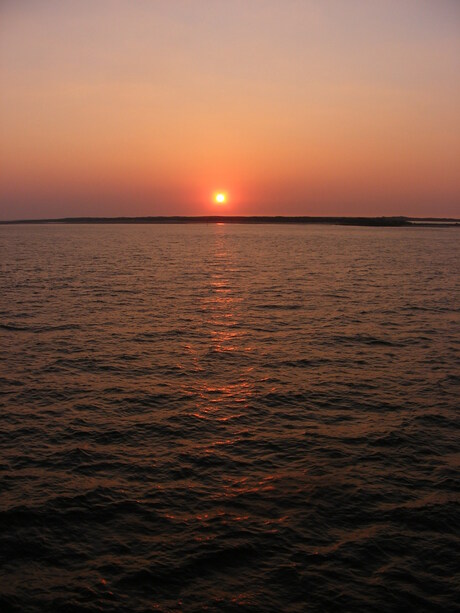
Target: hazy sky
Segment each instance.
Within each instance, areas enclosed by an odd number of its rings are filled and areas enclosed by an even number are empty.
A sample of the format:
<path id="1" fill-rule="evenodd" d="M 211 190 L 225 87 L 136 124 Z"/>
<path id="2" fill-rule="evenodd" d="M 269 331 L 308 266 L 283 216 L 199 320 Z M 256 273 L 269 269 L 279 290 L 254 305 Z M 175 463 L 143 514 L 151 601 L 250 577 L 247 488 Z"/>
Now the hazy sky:
<path id="1" fill-rule="evenodd" d="M 0 0 L 0 218 L 94 215 L 218 214 L 391 215 L 460 215 L 460 1 L 449 0 Z M 219 207 L 212 202 L 212 193 L 221 189 L 228 192 L 228 204 Z"/>

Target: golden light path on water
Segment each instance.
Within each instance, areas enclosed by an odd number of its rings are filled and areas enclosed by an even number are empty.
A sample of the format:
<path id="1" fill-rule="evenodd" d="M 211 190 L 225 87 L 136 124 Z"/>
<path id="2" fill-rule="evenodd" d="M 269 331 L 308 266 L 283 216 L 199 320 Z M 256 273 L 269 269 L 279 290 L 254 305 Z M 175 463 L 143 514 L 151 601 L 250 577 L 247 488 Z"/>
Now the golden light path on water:
<path id="1" fill-rule="evenodd" d="M 256 349 L 251 343 L 244 322 L 244 310 L 243 301 L 233 275 L 239 272 L 237 254 L 228 247 L 228 228 L 223 224 L 216 224 L 213 229 L 209 257 L 209 275 L 206 295 L 202 297 L 198 308 L 201 313 L 209 335 L 209 343 L 201 347 L 187 345 L 188 352 L 193 355 L 194 370 L 196 374 L 194 392 L 196 403 L 190 410 L 193 417 L 210 425 L 215 422 L 215 434 L 210 441 L 205 437 L 194 445 L 193 453 L 201 456 L 204 462 L 212 462 L 228 452 L 237 453 L 237 445 L 251 439 L 251 431 L 244 423 L 245 418 L 251 411 L 251 399 L 254 394 L 253 367 L 250 363 L 250 356 Z M 206 524 L 216 518 L 230 526 L 255 520 L 251 513 L 223 510 L 221 505 L 227 504 L 241 496 L 268 493 L 274 489 L 274 481 L 282 478 L 282 474 L 267 474 L 259 475 L 256 470 L 251 476 L 245 471 L 233 471 L 222 474 L 220 487 L 215 489 L 212 499 L 217 506 L 214 510 L 197 514 L 184 512 L 173 519 L 191 520 Z M 213 378 L 209 376 L 209 362 L 222 363 L 236 358 L 242 364 L 234 374 L 234 379 L 229 381 L 228 366 L 224 366 L 221 373 L 216 367 Z M 218 436 L 219 426 L 228 422 L 242 420 L 242 425 L 232 428 L 230 436 Z M 269 532 L 277 532 L 277 525 L 286 520 L 285 516 L 265 520 L 265 529 Z M 247 603 L 244 593 L 234 597 L 235 604 L 242 606 Z M 196 541 L 209 540 L 200 535 Z M 190 388 L 185 388 L 184 393 L 190 392 Z"/>

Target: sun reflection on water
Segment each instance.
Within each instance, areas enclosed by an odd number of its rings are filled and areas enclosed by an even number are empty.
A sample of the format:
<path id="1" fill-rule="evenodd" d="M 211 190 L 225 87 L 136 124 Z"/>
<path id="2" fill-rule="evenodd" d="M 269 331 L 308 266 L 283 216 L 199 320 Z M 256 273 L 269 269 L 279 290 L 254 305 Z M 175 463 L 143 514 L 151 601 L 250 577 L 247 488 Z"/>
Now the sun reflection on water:
<path id="1" fill-rule="evenodd" d="M 202 298 L 199 306 L 203 316 L 203 325 L 207 332 L 208 341 L 195 348 L 195 361 L 197 376 L 195 380 L 197 399 L 194 416 L 201 419 L 213 419 L 219 422 L 226 422 L 241 416 L 243 408 L 247 408 L 252 391 L 250 376 L 253 367 L 248 363 L 237 369 L 228 367 L 228 361 L 237 360 L 241 355 L 250 353 L 252 349 L 248 342 L 247 334 L 241 324 L 242 312 L 242 298 L 237 286 L 235 255 L 229 246 L 230 238 L 225 225 L 215 225 L 213 229 L 213 247 L 210 254 L 210 267 L 208 291 Z M 237 378 L 229 379 L 228 372 L 237 373 Z"/>

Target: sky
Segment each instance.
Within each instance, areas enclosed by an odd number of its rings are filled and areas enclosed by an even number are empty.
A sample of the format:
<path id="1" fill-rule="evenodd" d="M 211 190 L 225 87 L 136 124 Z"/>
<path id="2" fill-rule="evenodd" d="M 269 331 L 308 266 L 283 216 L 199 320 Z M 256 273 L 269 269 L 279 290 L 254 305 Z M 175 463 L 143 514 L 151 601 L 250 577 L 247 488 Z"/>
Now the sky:
<path id="1" fill-rule="evenodd" d="M 0 219 L 128 215 L 361 215 L 460 216 L 460 1 L 451 0 L 0 0 Z M 217 205 L 212 196 L 219 191 L 227 193 L 226 203 Z"/>

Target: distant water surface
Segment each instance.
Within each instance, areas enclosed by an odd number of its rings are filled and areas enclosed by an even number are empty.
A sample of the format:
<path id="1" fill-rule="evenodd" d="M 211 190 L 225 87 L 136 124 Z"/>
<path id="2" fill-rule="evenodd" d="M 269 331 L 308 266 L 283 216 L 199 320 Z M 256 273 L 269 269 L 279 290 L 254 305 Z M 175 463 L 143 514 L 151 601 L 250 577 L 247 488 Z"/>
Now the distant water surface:
<path id="1" fill-rule="evenodd" d="M 152 226 L 0 226 L 0 611 L 14 612 L 281 611 L 454 611 L 460 599 L 458 553 L 460 549 L 458 481 L 459 435 L 459 288 L 460 234 L 457 229 L 215 225 Z"/>

